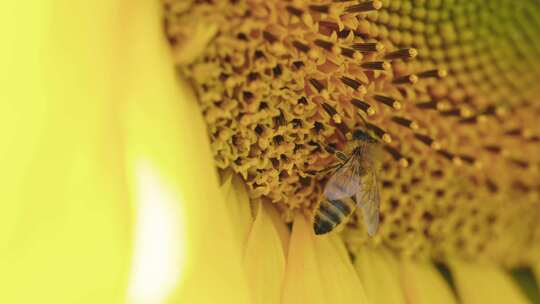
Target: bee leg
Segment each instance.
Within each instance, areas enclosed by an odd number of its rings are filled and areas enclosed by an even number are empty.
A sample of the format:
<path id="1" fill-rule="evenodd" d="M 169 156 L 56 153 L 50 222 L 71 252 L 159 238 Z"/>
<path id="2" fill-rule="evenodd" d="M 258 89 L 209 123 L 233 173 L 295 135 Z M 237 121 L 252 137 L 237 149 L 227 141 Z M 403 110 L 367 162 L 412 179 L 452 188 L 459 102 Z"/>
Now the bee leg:
<path id="1" fill-rule="evenodd" d="M 343 164 L 341 163 L 337 163 L 333 165 L 332 165 L 321 170 L 315 171 L 306 171 L 305 173 L 309 174 L 307 175 L 315 176 L 328 173 L 330 171 L 334 170 Z"/>
<path id="2" fill-rule="evenodd" d="M 342 161 L 342 162 L 346 162 L 347 161 L 349 157 L 344 153 L 340 151 L 335 150 L 337 151 L 334 153 L 338 159 Z"/>
<path id="3" fill-rule="evenodd" d="M 345 153 L 338 150 L 330 146 L 328 146 L 327 148 L 326 146 L 327 151 L 334 154 L 341 162 L 346 162 L 349 158 Z"/>
<path id="4" fill-rule="evenodd" d="M 334 154 L 341 162 L 345 162 L 347 161 L 349 157 L 345 153 L 340 151 L 333 147 L 325 144 L 320 143 L 316 143 L 319 145 L 324 148 L 324 149 L 330 153 Z"/>

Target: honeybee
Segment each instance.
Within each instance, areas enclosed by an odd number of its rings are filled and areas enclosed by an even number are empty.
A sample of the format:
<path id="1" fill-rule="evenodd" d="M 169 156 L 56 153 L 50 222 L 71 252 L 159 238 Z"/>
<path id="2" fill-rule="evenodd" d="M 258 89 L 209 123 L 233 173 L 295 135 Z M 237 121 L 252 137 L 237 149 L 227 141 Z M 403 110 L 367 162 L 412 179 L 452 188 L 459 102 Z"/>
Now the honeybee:
<path id="1" fill-rule="evenodd" d="M 349 156 L 342 152 L 329 148 L 330 152 L 333 152 L 340 162 L 336 165 L 330 167 L 333 172 L 324 188 L 324 198 L 317 206 L 313 215 L 313 227 L 315 234 L 320 235 L 329 233 L 341 224 L 346 222 L 358 206 L 362 208 L 367 230 L 369 236 L 373 236 L 377 230 L 379 222 L 379 215 L 380 197 L 379 184 L 375 165 L 374 156 L 378 141 L 363 131 L 358 130 L 353 134 L 353 138 L 357 140 L 358 144 Z"/>

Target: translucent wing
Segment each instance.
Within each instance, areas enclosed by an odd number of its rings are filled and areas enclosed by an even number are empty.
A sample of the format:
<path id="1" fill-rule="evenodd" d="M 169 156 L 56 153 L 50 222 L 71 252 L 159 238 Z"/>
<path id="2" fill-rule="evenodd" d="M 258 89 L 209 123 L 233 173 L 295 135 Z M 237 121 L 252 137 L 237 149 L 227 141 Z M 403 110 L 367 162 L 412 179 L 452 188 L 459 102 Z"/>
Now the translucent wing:
<path id="1" fill-rule="evenodd" d="M 380 194 L 377 176 L 375 170 L 372 166 L 362 177 L 359 190 L 356 194 L 356 201 L 359 206 L 362 207 L 365 222 L 367 227 L 368 235 L 373 236 L 376 232 L 378 227 L 379 221 Z"/>
<path id="2" fill-rule="evenodd" d="M 336 200 L 354 196 L 359 190 L 362 171 L 363 171 L 360 167 L 359 158 L 353 155 L 349 160 L 336 170 L 327 183 L 324 190 L 325 197 L 331 200 Z"/>

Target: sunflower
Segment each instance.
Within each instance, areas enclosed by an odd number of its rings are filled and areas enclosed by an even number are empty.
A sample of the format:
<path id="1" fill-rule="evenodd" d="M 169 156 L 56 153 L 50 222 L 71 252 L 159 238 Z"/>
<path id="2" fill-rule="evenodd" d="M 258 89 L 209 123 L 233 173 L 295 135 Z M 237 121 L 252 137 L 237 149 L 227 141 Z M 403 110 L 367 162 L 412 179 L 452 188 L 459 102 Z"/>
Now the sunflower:
<path id="1" fill-rule="evenodd" d="M 540 272 L 538 249 L 538 132 L 534 123 L 537 107 L 539 8 L 533 0 L 520 3 L 437 1 L 376 1 L 330 4 L 326 2 L 166 1 L 163 7 L 156 1 L 35 2 L 23 6 L 11 0 L 2 4 L 3 72 L 2 150 L 1 235 L 2 303 L 523 303 L 539 301 L 535 275 Z M 325 168 L 333 156 L 309 143 L 311 138 L 347 150 L 346 129 L 360 128 L 362 114 L 386 148 L 381 161 L 381 226 L 374 238 L 367 237 L 361 218 L 352 218 L 343 231 L 316 237 L 307 213 L 319 202 L 325 177 L 311 177 L 305 172 Z M 266 59 L 252 65 L 238 54 L 256 54 Z M 353 61 L 369 71 L 339 69 Z M 355 18 L 332 19 L 345 9 Z M 339 62 L 338 68 L 317 61 L 328 58 Z M 294 54 L 294 61 L 286 62 L 277 54 Z M 354 25 L 360 37 L 342 32 Z M 301 79 L 305 93 L 291 85 Z M 279 29 L 284 21 L 298 31 Z M 466 41 L 480 41 L 478 49 Z M 350 96 L 359 101 L 347 106 Z"/>

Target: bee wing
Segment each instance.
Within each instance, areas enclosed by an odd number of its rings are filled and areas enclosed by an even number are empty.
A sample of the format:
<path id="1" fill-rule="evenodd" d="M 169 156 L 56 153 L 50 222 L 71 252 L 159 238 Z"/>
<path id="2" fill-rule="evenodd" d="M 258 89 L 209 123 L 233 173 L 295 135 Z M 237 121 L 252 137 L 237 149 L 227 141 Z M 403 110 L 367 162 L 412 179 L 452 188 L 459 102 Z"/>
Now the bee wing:
<path id="1" fill-rule="evenodd" d="M 362 170 L 361 170 L 358 158 L 353 155 L 349 160 L 336 170 L 327 183 L 324 190 L 325 197 L 331 200 L 337 200 L 354 196 L 359 191 L 360 187 L 361 174 Z"/>
<path id="2" fill-rule="evenodd" d="M 373 236 L 377 230 L 379 222 L 380 194 L 377 176 L 373 167 L 372 170 L 368 170 L 368 171 L 362 178 L 360 184 L 360 188 L 356 195 L 356 201 L 359 206 L 362 207 L 365 222 L 366 222 L 368 234 L 369 236 Z"/>

